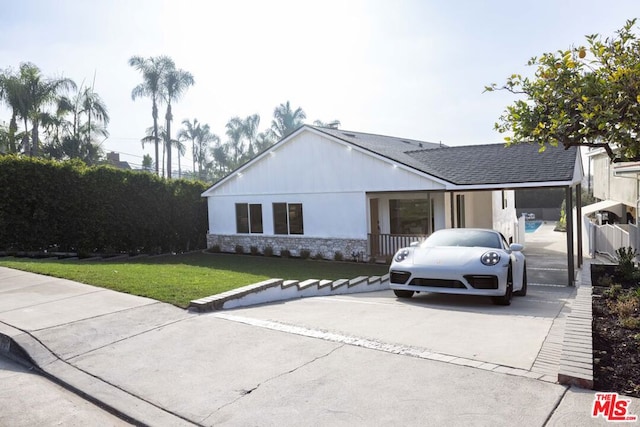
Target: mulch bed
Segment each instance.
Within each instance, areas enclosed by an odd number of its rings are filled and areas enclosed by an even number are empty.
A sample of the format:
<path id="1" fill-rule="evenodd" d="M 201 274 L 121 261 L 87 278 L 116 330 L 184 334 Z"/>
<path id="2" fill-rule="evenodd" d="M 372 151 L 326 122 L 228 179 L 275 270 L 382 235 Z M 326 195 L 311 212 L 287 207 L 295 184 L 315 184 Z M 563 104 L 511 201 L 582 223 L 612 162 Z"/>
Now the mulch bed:
<path id="1" fill-rule="evenodd" d="M 592 280 L 594 285 L 592 302 L 593 314 L 593 345 L 594 367 L 594 388 L 599 391 L 608 391 L 640 398 L 640 330 L 638 326 L 640 322 L 640 297 L 628 286 L 612 291 L 611 284 L 616 283 L 615 279 L 606 286 L 595 286 L 600 282 L 595 276 Z M 630 314 L 625 318 L 630 319 L 623 325 L 618 304 L 622 301 L 629 301 L 635 298 L 635 302 L 631 301 L 627 307 Z"/>

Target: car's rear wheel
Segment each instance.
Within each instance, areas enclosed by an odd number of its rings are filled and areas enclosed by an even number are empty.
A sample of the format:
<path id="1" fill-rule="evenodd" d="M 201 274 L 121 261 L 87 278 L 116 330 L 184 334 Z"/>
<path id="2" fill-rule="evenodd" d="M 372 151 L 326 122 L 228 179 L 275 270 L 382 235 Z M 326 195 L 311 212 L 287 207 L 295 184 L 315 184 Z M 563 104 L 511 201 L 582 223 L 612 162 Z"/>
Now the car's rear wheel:
<path id="1" fill-rule="evenodd" d="M 510 305 L 513 293 L 513 286 L 512 269 L 510 264 L 508 271 L 507 278 L 507 285 L 505 295 L 497 297 L 492 297 L 493 303 L 497 305 Z"/>
<path id="2" fill-rule="evenodd" d="M 521 290 L 517 291 L 516 290 L 513 294 L 516 296 L 526 296 L 527 294 L 527 279 L 526 262 L 523 267 L 523 271 L 522 286 Z"/>
<path id="3" fill-rule="evenodd" d="M 414 292 L 415 291 L 399 290 L 394 290 L 394 294 L 399 298 L 410 298 L 413 296 Z"/>

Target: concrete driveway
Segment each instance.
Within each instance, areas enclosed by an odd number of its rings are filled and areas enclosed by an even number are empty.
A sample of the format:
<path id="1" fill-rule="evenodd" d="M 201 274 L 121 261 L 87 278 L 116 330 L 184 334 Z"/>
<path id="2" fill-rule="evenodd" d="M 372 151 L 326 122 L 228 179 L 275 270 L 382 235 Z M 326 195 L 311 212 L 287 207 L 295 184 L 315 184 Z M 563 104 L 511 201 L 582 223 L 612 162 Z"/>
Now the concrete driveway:
<path id="1" fill-rule="evenodd" d="M 411 299 L 397 299 L 391 291 L 339 296 L 309 298 L 211 314 L 216 317 L 262 327 L 385 350 L 393 353 L 402 352 L 415 354 L 430 353 L 441 356 L 437 360 L 458 358 L 527 370 L 531 370 L 552 325 L 573 291 L 564 287 L 532 286 L 528 296 L 514 299 L 511 306 L 494 306 L 489 298 L 427 294 L 416 295 Z"/>
<path id="2" fill-rule="evenodd" d="M 157 301 L 66 281 L 0 268 L 0 351 L 18 343 L 45 373 L 135 422 L 150 425 L 488 425 L 603 425 L 589 416 L 594 394 L 556 384 L 558 337 L 562 337 L 563 315 L 570 305 L 573 288 L 550 282 L 555 270 L 545 270 L 545 264 L 531 265 L 529 296 L 514 298 L 512 306 L 494 306 L 490 299 L 440 295 L 419 295 L 410 300 L 399 300 L 389 291 L 362 294 L 311 298 L 197 315 Z M 0 399 L 0 412 L 12 401 Z M 640 411 L 637 399 L 633 401 L 632 414 Z M 28 394 L 15 393 L 17 400 L 29 399 Z"/>

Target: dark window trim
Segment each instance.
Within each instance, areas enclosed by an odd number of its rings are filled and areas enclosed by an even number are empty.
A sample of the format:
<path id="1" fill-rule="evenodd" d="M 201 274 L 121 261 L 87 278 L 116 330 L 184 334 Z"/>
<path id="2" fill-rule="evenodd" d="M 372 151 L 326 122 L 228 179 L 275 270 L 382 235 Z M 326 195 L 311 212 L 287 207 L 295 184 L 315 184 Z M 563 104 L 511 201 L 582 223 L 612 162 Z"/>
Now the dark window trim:
<path id="1" fill-rule="evenodd" d="M 274 234 L 279 235 L 304 235 L 304 224 L 303 203 L 295 203 L 275 202 L 272 203 L 274 227 Z"/>
<path id="2" fill-rule="evenodd" d="M 237 203 L 235 204 L 236 226 L 236 230 L 237 234 L 263 234 L 262 204 Z"/>

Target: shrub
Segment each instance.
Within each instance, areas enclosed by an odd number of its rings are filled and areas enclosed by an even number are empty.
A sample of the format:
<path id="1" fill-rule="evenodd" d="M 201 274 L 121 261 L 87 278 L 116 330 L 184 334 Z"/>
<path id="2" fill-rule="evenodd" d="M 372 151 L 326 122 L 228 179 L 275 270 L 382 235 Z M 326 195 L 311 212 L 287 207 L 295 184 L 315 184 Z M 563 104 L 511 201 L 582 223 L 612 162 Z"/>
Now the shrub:
<path id="1" fill-rule="evenodd" d="M 638 309 L 638 300 L 634 298 L 629 298 L 627 294 L 626 296 L 621 295 L 620 298 L 611 304 L 611 310 L 621 318 L 625 318 L 630 316 L 635 313 Z"/>
<path id="2" fill-rule="evenodd" d="M 621 318 L 620 320 L 620 324 L 625 328 L 635 330 L 640 329 L 640 319 L 635 317 L 627 316 L 629 317 Z"/>
<path id="3" fill-rule="evenodd" d="M 337 251 L 334 254 L 334 260 L 337 261 L 343 261 L 344 257 L 342 253 L 343 252 Z"/>
<path id="4" fill-rule="evenodd" d="M 221 252 L 221 248 L 220 245 L 216 244 L 212 246 L 208 250 L 208 252 L 215 253 L 219 253 Z"/>
<path id="5" fill-rule="evenodd" d="M 613 298 L 613 299 L 617 298 L 620 294 L 622 290 L 622 286 L 619 284 L 614 284 L 609 287 L 603 292 L 603 295 L 608 298 Z"/>
<path id="6" fill-rule="evenodd" d="M 133 252 L 147 253 L 180 252 L 206 248 L 207 220 L 207 201 L 200 196 L 207 186 L 203 183 L 183 180 L 164 180 L 152 174 L 120 170 L 108 166 L 88 167 L 79 161 L 53 161 L 24 157 L 0 156 L 0 186 L 3 190 L 0 199 L 0 224 L 11 224 L 11 227 L 0 227 L 0 251 L 14 248 L 19 251 L 41 251 L 54 245 L 62 252 L 80 252 L 84 255 L 91 255 L 96 252 L 128 253 Z"/>
<path id="7" fill-rule="evenodd" d="M 243 246 L 238 244 L 238 245 L 235 246 L 235 253 L 240 254 L 244 254 L 244 250 Z"/>
<path id="8" fill-rule="evenodd" d="M 259 253 L 258 247 L 253 245 L 251 246 L 250 247 L 250 253 L 253 255 L 258 255 Z"/>
<path id="9" fill-rule="evenodd" d="M 274 252 L 272 247 L 270 246 L 266 246 L 263 250 L 263 252 L 264 256 L 271 257 L 273 256 Z"/>
<path id="10" fill-rule="evenodd" d="M 304 259 L 308 259 L 309 258 L 311 254 L 309 250 L 305 249 L 301 249 L 300 252 L 300 258 Z"/>
<path id="11" fill-rule="evenodd" d="M 280 252 L 280 256 L 283 258 L 288 258 L 292 255 L 291 254 L 290 250 L 283 248 Z"/>
<path id="12" fill-rule="evenodd" d="M 618 263 L 616 270 L 621 276 L 624 280 L 632 280 L 636 271 L 635 261 L 634 261 L 637 254 L 637 251 L 631 247 L 622 247 L 616 250 L 616 259 Z"/>
<path id="13" fill-rule="evenodd" d="M 314 259 L 317 260 L 322 260 L 324 259 L 324 255 L 320 252 L 318 252 L 314 255 Z"/>

